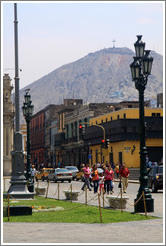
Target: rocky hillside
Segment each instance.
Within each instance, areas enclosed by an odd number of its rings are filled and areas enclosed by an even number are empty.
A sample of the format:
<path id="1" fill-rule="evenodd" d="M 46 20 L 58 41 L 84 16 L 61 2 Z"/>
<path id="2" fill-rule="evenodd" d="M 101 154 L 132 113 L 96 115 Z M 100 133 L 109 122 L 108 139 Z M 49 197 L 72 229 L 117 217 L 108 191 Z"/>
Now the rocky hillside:
<path id="1" fill-rule="evenodd" d="M 76 61 L 61 67 L 55 70 L 31 84 L 21 90 L 21 104 L 22 106 L 24 92 L 26 88 L 30 88 L 35 111 L 35 113 L 37 112 L 49 104 L 60 104 L 63 102 L 63 98 L 78 98 L 83 99 L 84 102 L 115 102 L 125 100 L 138 100 L 138 92 L 135 88 L 135 86 L 131 79 L 130 64 L 133 60 L 134 52 L 127 48 L 108 48 L 92 53 L 90 53 L 86 56 Z M 147 99 L 156 98 L 156 94 L 163 92 L 163 57 L 155 52 L 151 52 L 151 55 L 154 59 L 152 71 L 152 75 L 149 78 L 147 88 L 145 92 L 145 98 Z"/>

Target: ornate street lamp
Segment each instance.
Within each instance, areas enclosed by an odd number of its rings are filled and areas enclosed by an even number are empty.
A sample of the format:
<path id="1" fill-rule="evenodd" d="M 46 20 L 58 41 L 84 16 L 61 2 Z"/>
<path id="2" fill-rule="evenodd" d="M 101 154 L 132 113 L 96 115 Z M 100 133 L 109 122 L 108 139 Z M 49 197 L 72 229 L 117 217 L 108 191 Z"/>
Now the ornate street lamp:
<path id="1" fill-rule="evenodd" d="M 139 93 L 139 124 L 140 146 L 140 179 L 139 177 L 140 182 L 140 186 L 138 191 L 137 198 L 134 200 L 135 204 L 135 212 L 144 212 L 145 210 L 144 205 L 144 201 L 142 195 L 144 191 L 147 212 L 153 212 L 154 210 L 154 200 L 151 195 L 150 191 L 148 187 L 148 176 L 146 164 L 146 160 L 147 150 L 145 140 L 145 126 L 144 105 L 144 90 L 145 90 L 148 79 L 148 77 L 151 73 L 153 58 L 149 56 L 150 50 L 145 50 L 145 45 L 146 44 L 141 41 L 142 35 L 138 35 L 137 37 L 138 39 L 134 45 L 135 47 L 136 57 L 134 57 L 134 60 L 132 64 L 130 64 L 132 79 L 135 83 L 135 86 Z M 141 198 L 139 201 L 140 196 Z"/>
<path id="2" fill-rule="evenodd" d="M 25 120 L 27 124 L 27 166 L 26 179 L 28 182 L 28 190 L 31 192 L 35 191 L 34 190 L 34 184 L 31 178 L 30 165 L 30 125 L 31 117 L 33 113 L 34 106 L 30 104 L 32 103 L 31 99 L 31 95 L 29 93 L 29 89 L 27 89 L 26 92 L 25 96 L 24 94 L 25 102 L 24 101 L 23 105 L 22 109 Z"/>
<path id="3" fill-rule="evenodd" d="M 19 78 L 19 72 L 18 51 L 18 29 L 17 8 L 17 3 L 14 3 L 14 33 L 15 61 L 15 111 L 15 122 L 14 143 L 14 147 L 12 153 L 11 151 L 12 159 L 12 175 L 10 183 L 11 183 L 7 193 L 3 195 L 6 196 L 10 193 L 10 198 L 21 199 L 30 199 L 34 197 L 35 193 L 31 192 L 27 189 L 27 181 L 24 174 L 24 156 L 22 148 L 22 135 L 20 131 L 20 108 L 19 103 L 20 105 L 19 94 L 19 83 L 20 85 Z"/>

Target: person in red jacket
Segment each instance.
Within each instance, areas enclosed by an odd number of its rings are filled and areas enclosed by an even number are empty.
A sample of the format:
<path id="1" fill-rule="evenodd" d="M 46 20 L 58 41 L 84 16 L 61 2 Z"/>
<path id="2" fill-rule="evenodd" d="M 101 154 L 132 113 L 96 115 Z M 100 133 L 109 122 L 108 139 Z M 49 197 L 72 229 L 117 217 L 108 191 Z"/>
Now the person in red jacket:
<path id="1" fill-rule="evenodd" d="M 94 165 L 92 169 L 92 170 L 91 174 L 94 187 L 94 193 L 97 193 L 99 184 L 99 176 L 97 168 L 97 165 Z"/>
<path id="2" fill-rule="evenodd" d="M 122 179 L 123 191 L 125 194 L 126 192 L 126 190 L 128 186 L 128 182 L 129 172 L 128 168 L 125 166 L 125 163 L 122 163 L 122 166 L 119 173 L 120 175 L 120 182 Z"/>
<path id="3" fill-rule="evenodd" d="M 109 191 L 111 195 L 114 191 L 113 190 L 114 185 L 113 187 L 114 177 L 114 172 L 111 166 L 109 166 L 108 169 L 105 170 L 105 174 L 106 186 L 107 194 L 109 194 Z"/>

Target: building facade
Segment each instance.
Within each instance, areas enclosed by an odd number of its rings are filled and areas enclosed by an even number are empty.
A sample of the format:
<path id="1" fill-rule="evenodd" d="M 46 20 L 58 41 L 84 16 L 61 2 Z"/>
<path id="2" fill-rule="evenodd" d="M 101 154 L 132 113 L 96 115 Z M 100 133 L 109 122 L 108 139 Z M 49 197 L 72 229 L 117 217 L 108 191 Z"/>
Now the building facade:
<path id="1" fill-rule="evenodd" d="M 158 95 L 157 93 L 157 107 L 159 107 L 163 108 L 163 93 L 159 93 Z"/>
<path id="2" fill-rule="evenodd" d="M 22 148 L 24 156 L 24 164 L 26 168 L 27 158 L 27 124 L 22 124 L 20 125 L 20 129 L 22 136 Z"/>
<path id="3" fill-rule="evenodd" d="M 62 145 L 64 150 L 64 158 L 63 158 L 65 165 L 74 165 L 78 167 L 79 168 L 82 163 L 87 163 L 89 160 L 89 146 L 85 146 L 83 136 L 84 135 L 82 131 L 79 127 L 81 124 L 85 129 L 88 127 L 90 119 L 95 117 L 99 115 L 102 115 L 109 112 L 111 112 L 116 109 L 115 108 L 114 106 L 118 104 L 106 103 L 88 103 L 90 104 L 85 104 L 80 106 L 79 108 L 67 113 L 66 112 L 65 121 L 65 144 Z"/>
<path id="4" fill-rule="evenodd" d="M 54 145 L 56 156 L 56 166 L 63 166 L 67 164 L 66 161 L 67 155 L 66 150 L 67 146 L 65 149 L 65 144 L 67 144 L 66 140 L 65 139 L 65 127 L 66 117 L 73 113 L 71 112 L 77 111 L 78 113 L 80 106 L 81 108 L 83 104 L 83 100 L 81 99 L 65 99 L 64 102 L 64 109 L 60 110 L 58 113 L 58 132 L 59 133 L 55 134 L 55 141 Z"/>
<path id="5" fill-rule="evenodd" d="M 30 124 L 30 130 L 31 148 L 31 163 L 35 165 L 37 169 L 38 165 L 44 163 L 45 159 L 44 145 L 45 143 L 45 131 L 44 114 L 44 110 L 39 111 L 39 112 L 32 116 Z"/>
<path id="6" fill-rule="evenodd" d="M 14 108 L 11 99 L 11 91 L 13 90 L 13 86 L 11 84 L 11 80 L 8 74 L 5 74 L 3 78 L 3 175 L 6 176 L 11 175 L 12 171 L 12 158 L 11 153 L 13 149 L 13 138 L 14 132 L 13 134 L 14 128 Z"/>
<path id="7" fill-rule="evenodd" d="M 93 118 L 89 121 L 92 126 L 87 128 L 84 137 L 84 145 L 88 147 L 90 142 L 91 165 L 99 162 L 106 163 L 106 162 L 110 163 L 114 162 L 115 164 L 125 162 L 128 167 L 131 168 L 140 167 L 140 158 L 139 153 L 140 149 L 139 142 L 139 108 L 129 108 L 113 112 L 108 114 Z M 158 162 L 162 160 L 163 154 L 163 108 L 145 108 L 146 135 L 146 144 L 149 160 Z M 106 149 L 102 148 L 102 138 L 109 139 L 109 147 Z M 99 127 L 96 125 L 100 125 L 104 128 Z"/>

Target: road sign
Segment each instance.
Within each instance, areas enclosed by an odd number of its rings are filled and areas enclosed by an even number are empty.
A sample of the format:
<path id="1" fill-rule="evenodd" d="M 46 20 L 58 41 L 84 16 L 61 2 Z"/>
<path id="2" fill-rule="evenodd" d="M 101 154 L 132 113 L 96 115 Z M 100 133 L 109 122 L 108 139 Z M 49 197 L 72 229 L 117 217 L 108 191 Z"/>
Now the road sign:
<path id="1" fill-rule="evenodd" d="M 88 159 L 91 159 L 91 154 L 89 154 L 88 157 Z"/>

